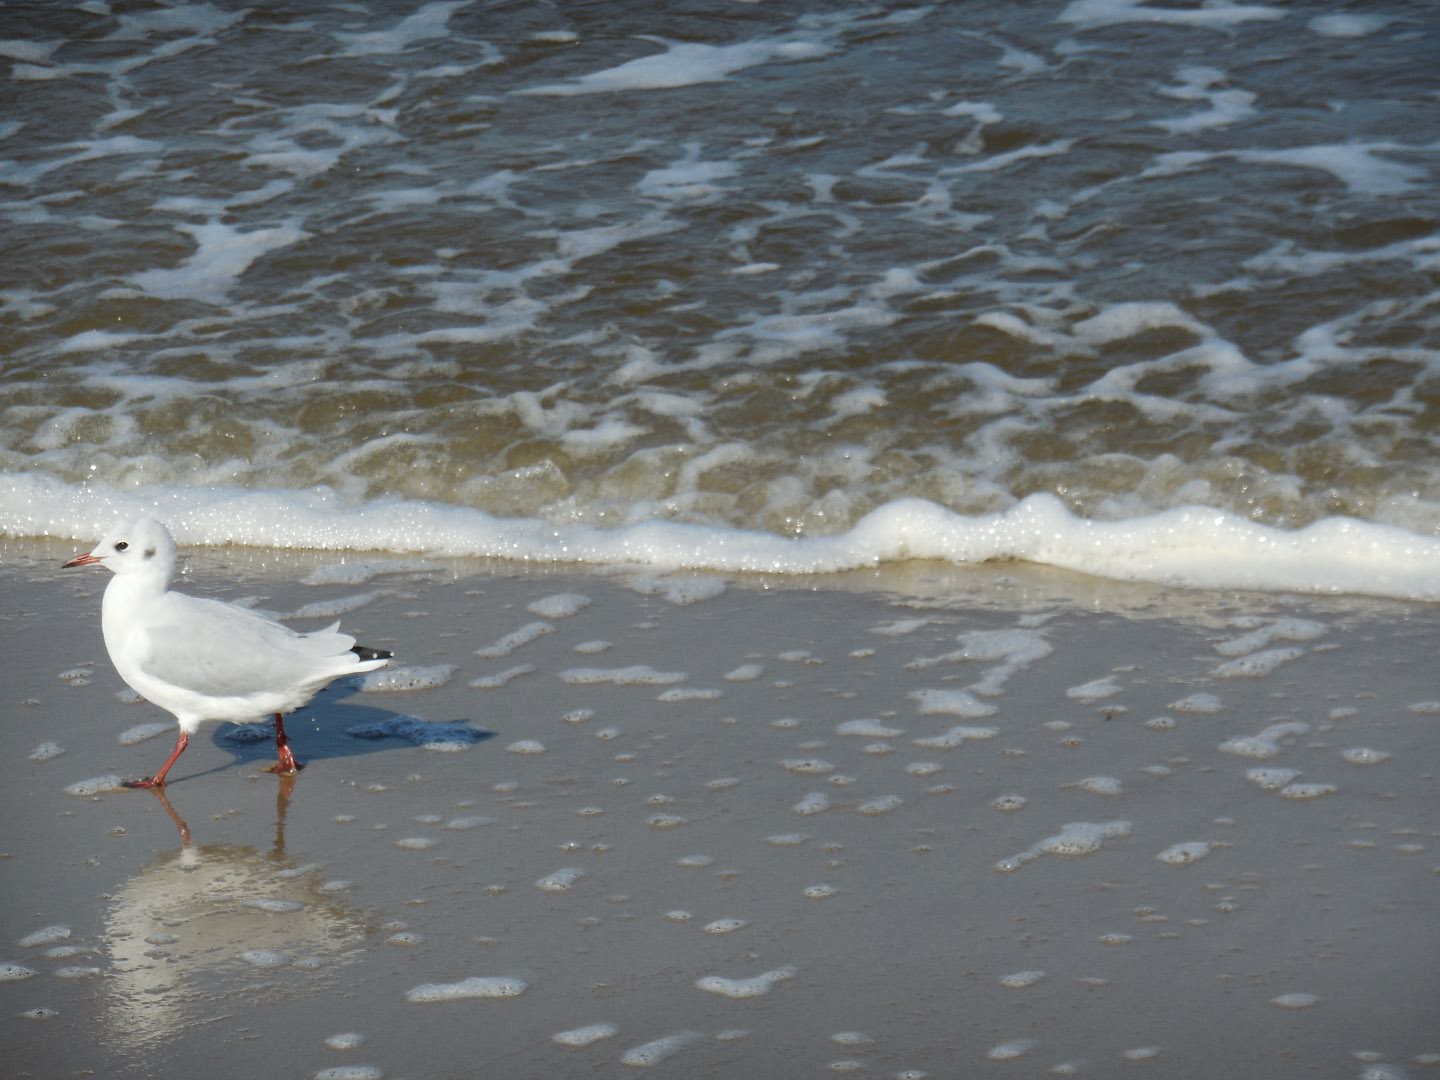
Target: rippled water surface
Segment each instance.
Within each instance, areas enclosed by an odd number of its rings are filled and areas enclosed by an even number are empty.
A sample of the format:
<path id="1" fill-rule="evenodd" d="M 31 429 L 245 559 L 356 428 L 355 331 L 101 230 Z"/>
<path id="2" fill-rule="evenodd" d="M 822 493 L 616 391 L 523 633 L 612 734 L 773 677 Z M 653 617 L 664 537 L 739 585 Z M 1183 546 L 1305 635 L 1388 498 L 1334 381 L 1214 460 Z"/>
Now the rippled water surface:
<path id="1" fill-rule="evenodd" d="M 1193 504 L 1288 528 L 1343 514 L 1432 536 L 1440 524 L 1437 313 L 1437 15 L 1428 2 L 1164 5 L 1127 0 L 1028 4 L 344 4 L 6 5 L 0 203 L 8 257 L 0 262 L 0 452 L 7 532 L 77 532 L 76 517 L 105 521 L 117 490 L 159 500 L 178 491 L 308 493 L 339 513 L 384 499 L 420 500 L 564 526 L 670 519 L 791 536 L 832 535 L 909 495 L 968 516 L 1005 511 L 1030 493 L 1052 493 L 1081 518 L 1124 519 Z"/>

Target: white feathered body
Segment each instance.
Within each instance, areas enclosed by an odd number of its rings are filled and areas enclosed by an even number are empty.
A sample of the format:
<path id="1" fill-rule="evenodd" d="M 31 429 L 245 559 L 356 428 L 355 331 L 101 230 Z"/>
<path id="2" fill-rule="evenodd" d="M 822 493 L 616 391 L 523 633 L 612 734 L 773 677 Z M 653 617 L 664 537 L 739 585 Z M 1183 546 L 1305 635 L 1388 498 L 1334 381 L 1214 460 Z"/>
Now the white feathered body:
<path id="1" fill-rule="evenodd" d="M 203 721 L 251 722 L 298 709 L 335 678 L 385 666 L 386 659 L 363 660 L 351 650 L 355 639 L 338 631 L 339 624 L 304 635 L 263 616 L 230 604 L 168 591 L 168 574 L 117 575 L 108 584 L 102 605 L 102 628 L 109 657 L 123 680 L 143 698 L 174 714 L 182 731 L 192 735 Z"/>

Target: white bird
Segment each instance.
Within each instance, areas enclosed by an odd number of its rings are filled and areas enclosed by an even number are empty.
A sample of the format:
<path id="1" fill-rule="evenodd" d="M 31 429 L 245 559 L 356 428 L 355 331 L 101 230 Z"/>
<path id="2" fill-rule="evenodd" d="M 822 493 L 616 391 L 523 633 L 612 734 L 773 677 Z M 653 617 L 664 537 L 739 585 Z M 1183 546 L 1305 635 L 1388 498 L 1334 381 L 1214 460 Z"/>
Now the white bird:
<path id="1" fill-rule="evenodd" d="M 290 776 L 298 769 L 283 727 L 283 714 L 298 709 L 335 678 L 385 666 L 392 653 L 355 645 L 355 639 L 338 631 L 338 624 L 304 635 L 259 614 L 225 602 L 185 595 L 168 589 L 176 564 L 177 548 L 167 528 L 154 518 L 144 517 L 111 531 L 93 550 L 63 564 L 65 568 L 102 563 L 115 574 L 105 590 L 102 606 L 102 629 L 107 651 L 118 674 L 138 695 L 175 715 L 181 731 L 171 754 L 154 776 L 126 783 L 127 787 L 150 788 L 164 785 L 166 774 L 188 744 L 189 738 L 204 721 L 252 722 L 274 714 L 279 773 Z"/>

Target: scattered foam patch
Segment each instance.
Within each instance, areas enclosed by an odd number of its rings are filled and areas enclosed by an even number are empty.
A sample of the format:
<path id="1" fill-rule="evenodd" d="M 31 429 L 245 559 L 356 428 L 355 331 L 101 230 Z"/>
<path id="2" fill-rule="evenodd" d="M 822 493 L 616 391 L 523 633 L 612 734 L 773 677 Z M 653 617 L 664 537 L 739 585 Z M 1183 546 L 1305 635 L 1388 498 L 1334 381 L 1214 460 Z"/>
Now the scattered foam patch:
<path id="1" fill-rule="evenodd" d="M 1284 647 L 1264 650 L 1230 660 L 1218 665 L 1212 672 L 1213 676 L 1219 678 L 1255 678 L 1269 676 L 1282 665 L 1300 657 L 1304 654 L 1304 650 L 1296 647 Z"/>
<path id="2" fill-rule="evenodd" d="M 71 937 L 72 932 L 69 927 L 62 925 L 53 925 L 34 932 L 19 939 L 17 945 L 22 948 L 31 948 L 46 945 L 53 945 Z"/>
<path id="3" fill-rule="evenodd" d="M 670 603 L 679 606 L 687 606 L 722 595 L 729 588 L 724 580 L 717 578 L 658 576 L 645 576 L 632 580 L 630 587 L 641 594 L 658 596 Z"/>
<path id="4" fill-rule="evenodd" d="M 372 603 L 382 595 L 379 591 L 370 591 L 331 599 L 312 602 L 282 616 L 286 620 L 294 620 L 314 618 L 331 618 L 346 614 Z"/>
<path id="5" fill-rule="evenodd" d="M 314 1080 L 383 1080 L 384 1076 L 383 1072 L 378 1066 L 366 1065 L 346 1065 L 326 1068 L 319 1071 L 315 1074 Z"/>
<path id="6" fill-rule="evenodd" d="M 645 665 L 634 665 L 626 667 L 612 669 L 592 668 L 571 668 L 561 672 L 559 676 L 566 683 L 582 685 L 606 683 L 618 685 L 667 685 L 685 681 L 690 676 L 682 672 L 662 672 Z"/>
<path id="7" fill-rule="evenodd" d="M 580 1048 L 617 1035 L 619 1031 L 618 1025 L 610 1023 L 596 1023 L 581 1027 L 570 1029 L 553 1034 L 550 1039 L 558 1044 L 572 1048 Z"/>
<path id="8" fill-rule="evenodd" d="M 65 750 L 56 743 L 51 741 L 47 741 L 37 746 L 28 756 L 28 760 L 35 763 L 43 763 L 51 760 L 65 753 Z"/>
<path id="9" fill-rule="evenodd" d="M 544 619 L 555 619 L 571 617 L 592 604 L 591 598 L 575 593 L 563 593 L 550 596 L 533 602 L 527 605 L 527 610 Z"/>
<path id="10" fill-rule="evenodd" d="M 1127 836 L 1133 827 L 1130 821 L 1118 821 L 1094 822 L 1075 822 L 1064 825 L 1060 833 L 1043 839 L 1025 851 L 996 863 L 995 870 L 1003 872 L 1011 872 L 1045 854 L 1060 856 L 1077 856 L 1090 854 L 1099 851 L 1105 841 L 1113 838 Z"/>
<path id="11" fill-rule="evenodd" d="M 1203 842 L 1182 842 L 1174 845 L 1158 853 L 1155 858 L 1169 865 L 1181 866 L 1190 864 L 1204 858 L 1210 853 L 1211 845 Z"/>
<path id="12" fill-rule="evenodd" d="M 363 584 L 379 576 L 434 570 L 438 567 L 433 563 L 417 560 L 384 559 L 348 561 L 317 568 L 300 580 L 303 585 L 356 585 Z"/>
<path id="13" fill-rule="evenodd" d="M 428 666 L 413 666 L 391 667 L 365 673 L 356 679 L 358 689 L 364 692 L 409 692 L 437 688 L 449 682 L 456 670 L 456 664 L 439 664 Z"/>
<path id="14" fill-rule="evenodd" d="M 619 1060 L 622 1064 L 633 1067 L 650 1067 L 670 1057 L 701 1039 L 700 1033 L 688 1030 L 678 1032 L 631 1048 L 625 1051 Z"/>
<path id="15" fill-rule="evenodd" d="M 738 999 L 747 999 L 766 995 L 779 983 L 793 978 L 799 973 L 795 966 L 787 966 L 745 979 L 730 979 L 715 975 L 703 976 L 694 983 L 696 987 L 707 992 Z"/>
<path id="16" fill-rule="evenodd" d="M 1289 721 L 1271 725 L 1252 736 L 1243 736 L 1232 738 L 1221 743 L 1218 748 L 1223 752 L 1262 760 L 1275 757 L 1280 753 L 1282 740 L 1304 734 L 1310 730 L 1310 726 L 1304 722 Z"/>
<path id="17" fill-rule="evenodd" d="M 346 729 L 346 734 L 358 738 L 374 740 L 389 737 L 397 737 L 410 742 L 419 748 L 441 752 L 455 752 L 467 749 L 475 743 L 491 737 L 494 733 L 473 727 L 467 721 L 431 722 L 414 716 L 402 715 L 379 721 L 355 725 Z"/>
<path id="18" fill-rule="evenodd" d="M 535 887 L 541 891 L 556 893 L 568 892 L 580 881 L 589 876 L 583 869 L 572 867 L 566 867 L 553 872 L 541 878 L 535 882 Z"/>
<path id="19" fill-rule="evenodd" d="M 117 739 L 121 745 L 134 745 L 175 730 L 175 724 L 171 722 L 153 722 L 135 726 L 120 734 Z"/>
<path id="20" fill-rule="evenodd" d="M 1085 703 L 1090 703 L 1111 697 L 1121 692 L 1121 688 L 1118 683 L 1115 676 L 1107 676 L 1067 689 L 1066 696 L 1072 699 Z"/>
<path id="21" fill-rule="evenodd" d="M 979 741 L 994 738 L 998 733 L 998 729 L 991 727 L 961 726 L 952 727 L 948 732 L 935 736 L 913 739 L 914 744 L 927 749 L 951 750 L 958 747 L 967 741 Z"/>
<path id="22" fill-rule="evenodd" d="M 537 668 L 533 665 L 526 664 L 514 666 L 503 671 L 471 680 L 467 685 L 472 688 L 479 689 L 497 689 L 503 687 L 515 679 L 534 672 Z"/>
<path id="23" fill-rule="evenodd" d="M 113 773 L 76 782 L 64 789 L 67 794 L 83 797 L 93 796 L 104 792 L 125 790 L 123 778 Z"/>
<path id="24" fill-rule="evenodd" d="M 433 983 L 420 985 L 407 992 L 406 999 L 413 1003 L 432 1003 L 474 999 L 500 999 L 518 997 L 528 989 L 528 984 L 518 978 L 498 976 L 482 977 L 476 976 L 453 983 Z"/>
<path id="25" fill-rule="evenodd" d="M 475 655 L 483 658 L 498 659 L 509 655 L 522 645 L 530 643 L 547 634 L 554 632 L 555 628 L 553 624 L 545 621 L 532 621 L 498 639 L 494 644 L 476 650 Z"/>
<path id="26" fill-rule="evenodd" d="M 998 711 L 997 706 L 980 700 L 967 690 L 922 689 L 909 692 L 907 696 L 917 703 L 917 711 L 922 715 L 950 715 L 968 718 L 978 718 L 992 715 Z"/>

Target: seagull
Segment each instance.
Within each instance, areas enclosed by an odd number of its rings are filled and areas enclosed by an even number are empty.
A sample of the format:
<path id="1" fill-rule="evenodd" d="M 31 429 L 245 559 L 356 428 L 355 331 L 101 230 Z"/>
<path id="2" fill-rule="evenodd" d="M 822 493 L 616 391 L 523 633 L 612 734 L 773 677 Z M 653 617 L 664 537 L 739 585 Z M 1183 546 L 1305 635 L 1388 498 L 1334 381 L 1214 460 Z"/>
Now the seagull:
<path id="1" fill-rule="evenodd" d="M 187 595 L 168 589 L 178 559 L 175 542 L 164 525 L 148 515 L 111 531 L 94 549 L 63 564 L 63 568 L 102 564 L 115 574 L 106 587 L 102 604 L 102 629 L 107 651 L 118 674 L 141 697 L 174 715 L 181 729 L 173 751 L 155 775 L 124 784 L 132 788 L 161 788 L 167 773 L 186 748 L 191 734 L 205 721 L 253 722 L 273 713 L 278 761 L 272 771 L 293 776 L 299 768 L 284 730 L 282 715 L 300 708 L 335 678 L 383 667 L 394 654 L 354 644 L 355 639 L 338 631 L 339 621 L 325 629 L 302 635 L 260 614 L 229 603 Z"/>

